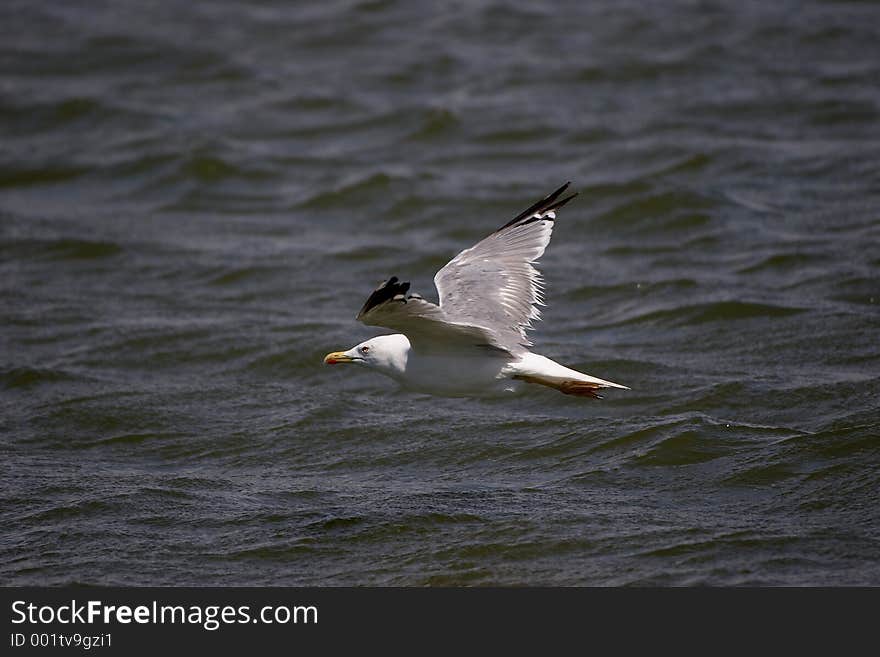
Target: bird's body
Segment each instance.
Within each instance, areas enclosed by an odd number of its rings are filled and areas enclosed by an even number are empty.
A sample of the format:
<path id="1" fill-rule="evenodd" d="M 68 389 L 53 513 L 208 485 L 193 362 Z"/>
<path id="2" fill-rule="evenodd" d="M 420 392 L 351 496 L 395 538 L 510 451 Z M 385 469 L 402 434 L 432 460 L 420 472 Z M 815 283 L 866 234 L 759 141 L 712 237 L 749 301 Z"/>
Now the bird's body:
<path id="1" fill-rule="evenodd" d="M 463 397 L 470 396 L 496 396 L 504 393 L 511 381 L 505 374 L 509 358 L 504 353 L 482 350 L 478 359 L 471 354 L 458 350 L 423 352 L 411 348 L 409 341 L 402 333 L 389 336 L 399 340 L 399 347 L 394 353 L 400 355 L 390 368 L 379 370 L 398 382 L 403 388 L 411 391 L 441 396 Z"/>
<path id="2" fill-rule="evenodd" d="M 558 200 L 568 184 L 544 198 L 474 246 L 460 253 L 437 273 L 434 280 L 441 300 L 438 306 L 417 295 L 406 296 L 410 285 L 392 277 L 372 293 L 356 318 L 367 324 L 390 328 L 403 332 L 375 337 L 344 352 L 332 352 L 325 357 L 325 363 L 360 363 L 388 376 L 410 391 L 453 397 L 510 395 L 529 383 L 551 387 L 567 394 L 598 398 L 598 389 L 627 387 L 573 370 L 531 351 L 526 332 L 540 315 L 536 305 L 541 304 L 542 280 L 532 263 L 540 257 L 549 241 L 556 211 L 575 195 Z"/>

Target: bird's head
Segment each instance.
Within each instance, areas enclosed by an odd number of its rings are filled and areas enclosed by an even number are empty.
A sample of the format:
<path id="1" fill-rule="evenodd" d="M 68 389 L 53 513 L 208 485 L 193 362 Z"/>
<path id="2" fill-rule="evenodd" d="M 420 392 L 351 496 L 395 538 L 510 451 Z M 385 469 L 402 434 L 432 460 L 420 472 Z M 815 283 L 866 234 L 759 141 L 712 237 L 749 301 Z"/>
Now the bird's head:
<path id="1" fill-rule="evenodd" d="M 407 355 L 410 347 L 408 339 L 401 334 L 378 336 L 358 344 L 346 351 L 331 352 L 324 357 L 324 364 L 331 365 L 352 363 L 362 365 L 391 374 L 405 369 Z"/>

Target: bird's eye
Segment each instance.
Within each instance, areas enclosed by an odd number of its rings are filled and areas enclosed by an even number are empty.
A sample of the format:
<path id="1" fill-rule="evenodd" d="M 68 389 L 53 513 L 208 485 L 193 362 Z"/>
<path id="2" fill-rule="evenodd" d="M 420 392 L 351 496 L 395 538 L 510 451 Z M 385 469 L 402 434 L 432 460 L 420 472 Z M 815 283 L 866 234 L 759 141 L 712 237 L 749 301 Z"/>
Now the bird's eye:
<path id="1" fill-rule="evenodd" d="M 367 346 L 363 346 L 360 348 L 360 352 L 363 354 L 365 354 L 369 352 L 370 348 Z"/>

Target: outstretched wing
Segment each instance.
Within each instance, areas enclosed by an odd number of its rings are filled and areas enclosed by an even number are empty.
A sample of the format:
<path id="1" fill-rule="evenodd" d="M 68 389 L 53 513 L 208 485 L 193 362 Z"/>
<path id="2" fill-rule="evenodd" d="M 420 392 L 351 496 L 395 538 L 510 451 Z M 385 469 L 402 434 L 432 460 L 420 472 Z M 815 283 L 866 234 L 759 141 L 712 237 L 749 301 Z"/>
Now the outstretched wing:
<path id="1" fill-rule="evenodd" d="M 542 304 L 543 283 L 540 272 L 532 265 L 543 253 L 551 237 L 555 212 L 577 194 L 559 198 L 568 187 L 567 183 L 554 192 L 531 206 L 499 229 L 472 247 L 461 252 L 441 269 L 434 278 L 440 301 L 439 307 L 448 321 L 484 327 L 494 336 L 498 344 L 508 349 L 532 345 L 526 334 L 532 321 L 541 318 L 537 305 Z"/>
<path id="2" fill-rule="evenodd" d="M 406 296 L 410 285 L 393 277 L 376 289 L 367 300 L 356 318 L 364 324 L 385 327 L 404 333 L 417 348 L 429 350 L 471 347 L 489 347 L 508 353 L 516 352 L 531 344 L 526 335 L 532 321 L 540 316 L 537 304 L 541 304 L 542 280 L 540 274 L 532 265 L 543 253 L 550 239 L 556 211 L 577 194 L 559 198 L 570 184 L 566 184 L 539 201 L 474 246 L 461 252 L 436 274 L 434 280 L 440 299 L 439 306 L 424 300 L 418 295 Z"/>
<path id="3" fill-rule="evenodd" d="M 464 349 L 478 347 L 507 351 L 494 335 L 485 328 L 451 320 L 440 307 L 423 299 L 418 295 L 407 296 L 410 283 L 398 281 L 396 276 L 383 283 L 371 294 L 358 314 L 357 319 L 367 325 L 385 327 L 404 333 L 416 349 L 428 351 Z"/>

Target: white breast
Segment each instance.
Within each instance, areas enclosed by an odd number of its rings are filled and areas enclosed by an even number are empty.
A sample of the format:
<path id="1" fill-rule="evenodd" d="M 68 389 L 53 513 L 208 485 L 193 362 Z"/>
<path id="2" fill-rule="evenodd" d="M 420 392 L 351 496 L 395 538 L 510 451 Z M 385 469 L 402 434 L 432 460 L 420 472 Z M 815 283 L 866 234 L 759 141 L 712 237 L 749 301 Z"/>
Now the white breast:
<path id="1" fill-rule="evenodd" d="M 508 379 L 506 371 L 508 360 L 503 357 L 492 356 L 472 357 L 455 353 L 423 354 L 410 350 L 404 371 L 398 379 L 403 387 L 414 391 L 443 396 L 493 396 L 513 391 L 519 387 L 519 382 Z"/>

